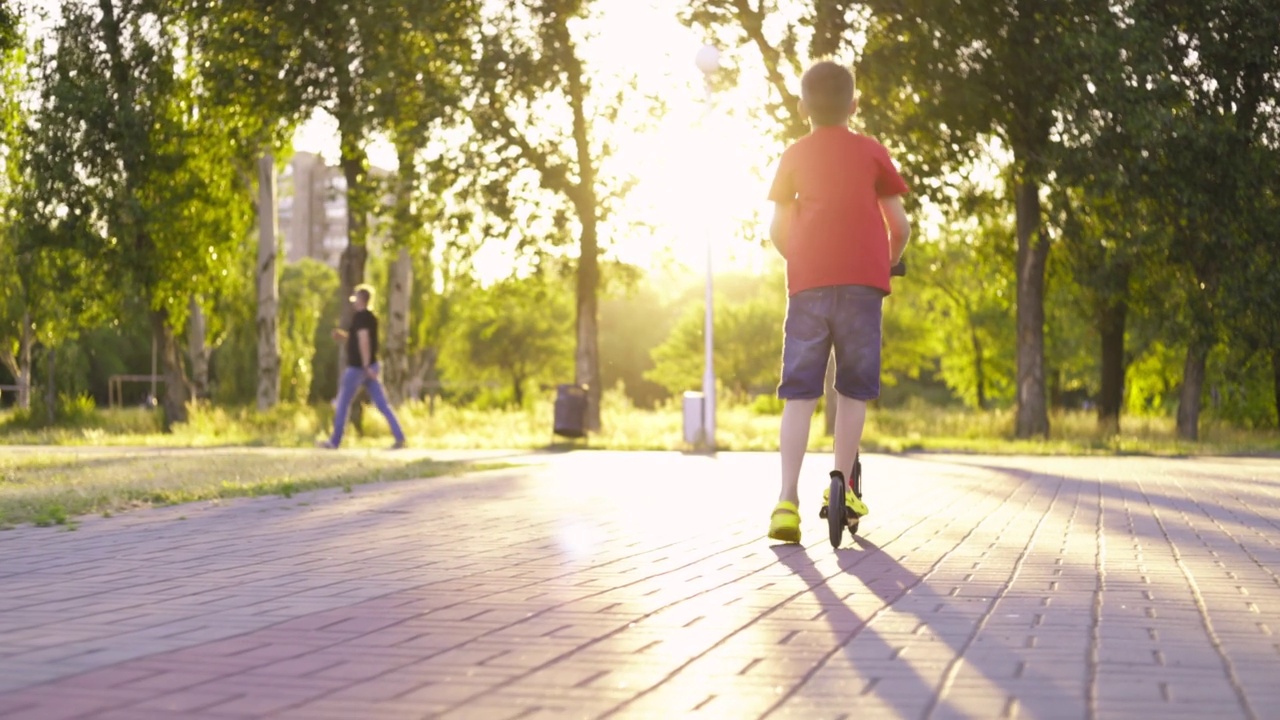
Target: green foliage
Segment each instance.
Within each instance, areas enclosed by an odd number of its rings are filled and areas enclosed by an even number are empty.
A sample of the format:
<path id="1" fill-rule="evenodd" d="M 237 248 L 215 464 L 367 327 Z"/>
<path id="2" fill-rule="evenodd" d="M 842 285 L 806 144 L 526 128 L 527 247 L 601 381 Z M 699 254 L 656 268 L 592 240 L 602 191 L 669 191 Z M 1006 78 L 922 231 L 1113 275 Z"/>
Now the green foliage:
<path id="1" fill-rule="evenodd" d="M 940 238 L 915 241 L 908 252 L 908 276 L 895 281 L 895 293 L 886 303 L 884 370 L 918 378 L 933 372 L 967 405 L 981 409 L 1004 406 L 1014 398 L 1014 319 L 1015 280 L 1013 271 L 1010 218 L 990 208 L 985 215 L 970 221 L 956 221 Z M 911 321 L 924 326 L 922 331 L 904 332 Z"/>
<path id="2" fill-rule="evenodd" d="M 786 306 L 783 275 L 775 273 L 763 284 L 759 278 L 722 278 L 715 290 L 713 356 L 718 384 L 736 401 L 758 394 L 772 393 L 777 384 L 782 346 L 782 329 Z M 690 298 L 667 340 L 652 350 L 653 369 L 645 373 L 646 378 L 661 385 L 674 395 L 701 387 L 705 361 L 705 307 L 700 298 Z"/>
<path id="3" fill-rule="evenodd" d="M 1207 411 L 1210 416 L 1244 429 L 1276 427 L 1275 396 L 1275 379 L 1270 352 L 1251 352 L 1243 345 L 1229 347 L 1210 355 L 1208 373 L 1210 380 L 1206 388 Z"/>
<path id="4" fill-rule="evenodd" d="M 56 399 L 53 416 L 56 426 L 80 429 L 97 425 L 99 420 L 93 400 L 86 396 L 69 396 L 65 394 L 59 394 Z M 18 411 L 11 421 L 14 427 L 31 429 L 47 427 L 49 416 L 46 393 L 34 393 L 29 411 Z"/>
<path id="5" fill-rule="evenodd" d="M 1161 341 L 1155 341 L 1141 354 L 1136 357 L 1130 367 L 1127 378 L 1126 409 L 1129 414 L 1148 417 L 1168 415 L 1176 405 L 1177 399 L 1176 393 L 1181 381 L 1185 348 L 1167 345 Z"/>
<path id="6" fill-rule="evenodd" d="M 479 382 L 499 379 L 510 392 L 509 399 L 518 407 L 523 405 L 528 382 L 540 380 L 551 384 L 563 379 L 569 371 L 573 336 L 573 316 L 571 300 L 560 283 L 541 276 L 503 280 L 489 287 L 471 289 L 457 308 L 451 328 L 451 336 L 442 354 L 441 362 L 449 380 Z"/>
<path id="7" fill-rule="evenodd" d="M 305 258 L 297 262 L 286 265 L 280 283 L 279 327 L 282 363 L 281 380 L 281 401 L 303 403 L 310 399 L 317 356 L 324 354 L 335 355 L 329 351 L 333 343 L 325 333 L 323 345 L 320 338 L 321 322 L 327 305 L 332 302 L 337 290 L 338 278 L 333 269 L 316 260 Z"/>
<path id="8" fill-rule="evenodd" d="M 629 283 L 619 281 L 628 268 L 620 265 L 604 265 L 605 296 L 600 307 L 600 359 L 602 384 L 607 388 L 622 386 L 630 399 L 641 407 L 653 408 L 671 395 L 668 389 L 645 376 L 654 366 L 651 350 L 663 342 L 671 332 L 680 310 L 693 302 L 694 294 L 690 288 L 673 297 L 668 294 L 677 281 L 660 275 L 642 276 Z"/>
<path id="9" fill-rule="evenodd" d="M 58 504 L 54 504 L 39 509 L 31 519 L 32 523 L 37 527 L 49 527 L 55 525 L 66 525 L 68 521 L 67 513 L 64 507 Z"/>
<path id="10" fill-rule="evenodd" d="M 0 53 L 6 52 L 19 43 L 20 36 L 18 32 L 19 18 L 14 8 L 10 6 L 10 0 L 0 0 Z"/>

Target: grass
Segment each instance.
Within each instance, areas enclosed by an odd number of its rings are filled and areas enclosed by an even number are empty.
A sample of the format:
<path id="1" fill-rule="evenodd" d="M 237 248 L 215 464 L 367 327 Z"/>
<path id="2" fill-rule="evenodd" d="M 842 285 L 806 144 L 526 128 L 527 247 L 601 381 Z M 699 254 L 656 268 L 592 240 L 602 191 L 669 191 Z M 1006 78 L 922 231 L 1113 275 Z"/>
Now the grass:
<path id="1" fill-rule="evenodd" d="M 156 412 L 140 409 L 81 411 L 73 425 L 35 431 L 0 411 L 0 444 L 43 446 L 26 452 L 0 454 L 0 530 L 22 523 L 75 530 L 77 516 L 93 513 L 108 517 L 131 508 L 248 496 L 273 495 L 287 497 L 318 488 L 340 488 L 349 494 L 356 485 L 368 482 L 437 476 L 483 467 L 418 459 L 406 454 L 298 451 L 324 436 L 332 419 L 331 407 L 282 406 L 268 412 L 196 406 L 189 421 L 168 434 L 160 433 Z M 1172 418 L 1123 417 L 1120 434 L 1101 435 L 1091 413 L 1062 411 L 1051 416 L 1051 437 L 1033 440 L 1012 440 L 1013 410 L 978 412 L 919 404 L 870 410 L 864 436 L 864 449 L 875 452 L 932 451 L 1008 454 L 1280 455 L 1280 431 L 1243 430 L 1208 417 L 1202 422 L 1200 442 L 1178 440 Z M 683 450 L 681 411 L 675 403 L 653 411 L 634 408 L 620 393 L 608 393 L 601 411 L 605 431 L 585 441 L 563 441 L 552 434 L 553 407 L 549 399 L 524 410 L 486 410 L 409 402 L 397 410 L 413 447 L 449 449 L 533 449 L 556 447 L 626 450 Z M 722 450 L 771 452 L 777 449 L 778 403 L 758 402 L 753 405 L 726 405 L 717 410 L 717 440 Z M 345 447 L 383 448 L 391 441 L 383 418 L 368 409 L 363 434 L 350 432 Z M 810 449 L 828 452 L 832 447 L 819 413 L 812 422 Z M 86 450 L 81 446 L 119 446 L 113 450 Z"/>
<path id="2" fill-rule="evenodd" d="M 982 412 L 914 403 L 901 407 L 872 407 L 864 434 L 864 446 L 871 451 L 943 451 L 1000 454 L 1138 454 L 1175 455 L 1280 453 L 1280 432 L 1273 430 L 1243 430 L 1206 416 L 1201 425 L 1201 441 L 1189 442 L 1177 438 L 1172 417 L 1123 417 L 1120 434 L 1101 435 L 1091 412 L 1056 412 L 1051 418 L 1051 433 L 1047 439 L 1013 440 L 1013 409 Z M 656 410 L 635 409 L 620 393 L 607 393 L 601 413 L 605 431 L 585 441 L 566 441 L 552 434 L 553 407 L 550 398 L 523 409 L 487 410 L 417 402 L 405 403 L 396 411 L 413 447 L 448 449 L 527 449 L 563 446 L 621 450 L 683 450 L 681 409 L 674 403 Z M 154 411 L 135 409 L 96 411 L 91 420 L 74 426 L 32 431 L 0 420 L 0 444 L 184 447 L 309 447 L 326 434 L 332 420 L 331 407 L 282 406 L 266 412 L 201 406 L 193 409 L 190 420 L 169 434 L 159 432 Z M 717 415 L 717 442 L 726 451 L 776 451 L 779 420 L 775 403 L 721 405 Z M 367 407 L 363 435 L 349 430 L 344 447 L 382 448 L 390 443 L 390 435 L 382 416 Z M 830 449 L 820 414 L 813 421 L 810 448 L 817 450 Z"/>
<path id="3" fill-rule="evenodd" d="M 297 452 L 284 450 L 227 449 L 196 452 L 182 451 L 129 450 L 92 453 L 44 450 L 0 456 L 0 527 L 29 523 L 42 527 L 63 526 L 74 530 L 74 517 L 94 512 L 105 517 L 133 508 L 251 496 L 275 495 L 287 497 L 318 488 L 340 487 L 347 491 L 362 483 L 432 477 L 497 466 L 415 459 L 391 454 Z"/>

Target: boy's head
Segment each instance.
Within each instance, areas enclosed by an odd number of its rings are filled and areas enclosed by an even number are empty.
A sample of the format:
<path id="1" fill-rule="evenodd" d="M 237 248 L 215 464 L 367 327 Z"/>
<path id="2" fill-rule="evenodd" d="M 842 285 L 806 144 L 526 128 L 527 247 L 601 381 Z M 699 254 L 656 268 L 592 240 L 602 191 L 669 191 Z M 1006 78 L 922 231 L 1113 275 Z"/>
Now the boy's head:
<path id="1" fill-rule="evenodd" d="M 854 76 L 850 70 L 834 62 L 822 61 L 811 66 L 803 75 L 801 81 L 800 113 L 809 117 L 815 126 L 844 126 L 856 110 L 856 100 L 854 96 Z"/>

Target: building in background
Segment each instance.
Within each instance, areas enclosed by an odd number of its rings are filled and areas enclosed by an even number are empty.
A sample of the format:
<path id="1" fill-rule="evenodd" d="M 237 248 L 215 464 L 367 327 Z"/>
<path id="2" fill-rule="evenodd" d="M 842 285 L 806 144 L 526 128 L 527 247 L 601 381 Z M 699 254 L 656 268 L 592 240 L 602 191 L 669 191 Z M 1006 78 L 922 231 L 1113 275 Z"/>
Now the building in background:
<path id="1" fill-rule="evenodd" d="M 339 168 L 328 166 L 320 155 L 307 152 L 297 152 L 282 172 L 278 184 L 278 223 L 287 262 L 295 262 L 305 257 L 316 259 L 336 268 L 347 243 L 347 206 L 345 178 Z"/>

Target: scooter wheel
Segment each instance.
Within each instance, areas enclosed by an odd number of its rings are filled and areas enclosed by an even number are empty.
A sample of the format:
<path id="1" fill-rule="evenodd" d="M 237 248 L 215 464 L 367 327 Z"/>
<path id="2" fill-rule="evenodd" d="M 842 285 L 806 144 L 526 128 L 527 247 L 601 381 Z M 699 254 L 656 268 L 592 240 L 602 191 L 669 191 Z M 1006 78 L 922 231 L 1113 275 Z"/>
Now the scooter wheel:
<path id="1" fill-rule="evenodd" d="M 844 493 L 847 491 L 843 475 L 838 471 L 833 471 L 830 476 L 830 488 L 828 500 L 828 511 L 827 516 L 829 527 L 829 538 L 833 548 L 839 548 L 842 542 L 847 521 L 846 517 L 847 509 Z"/>

